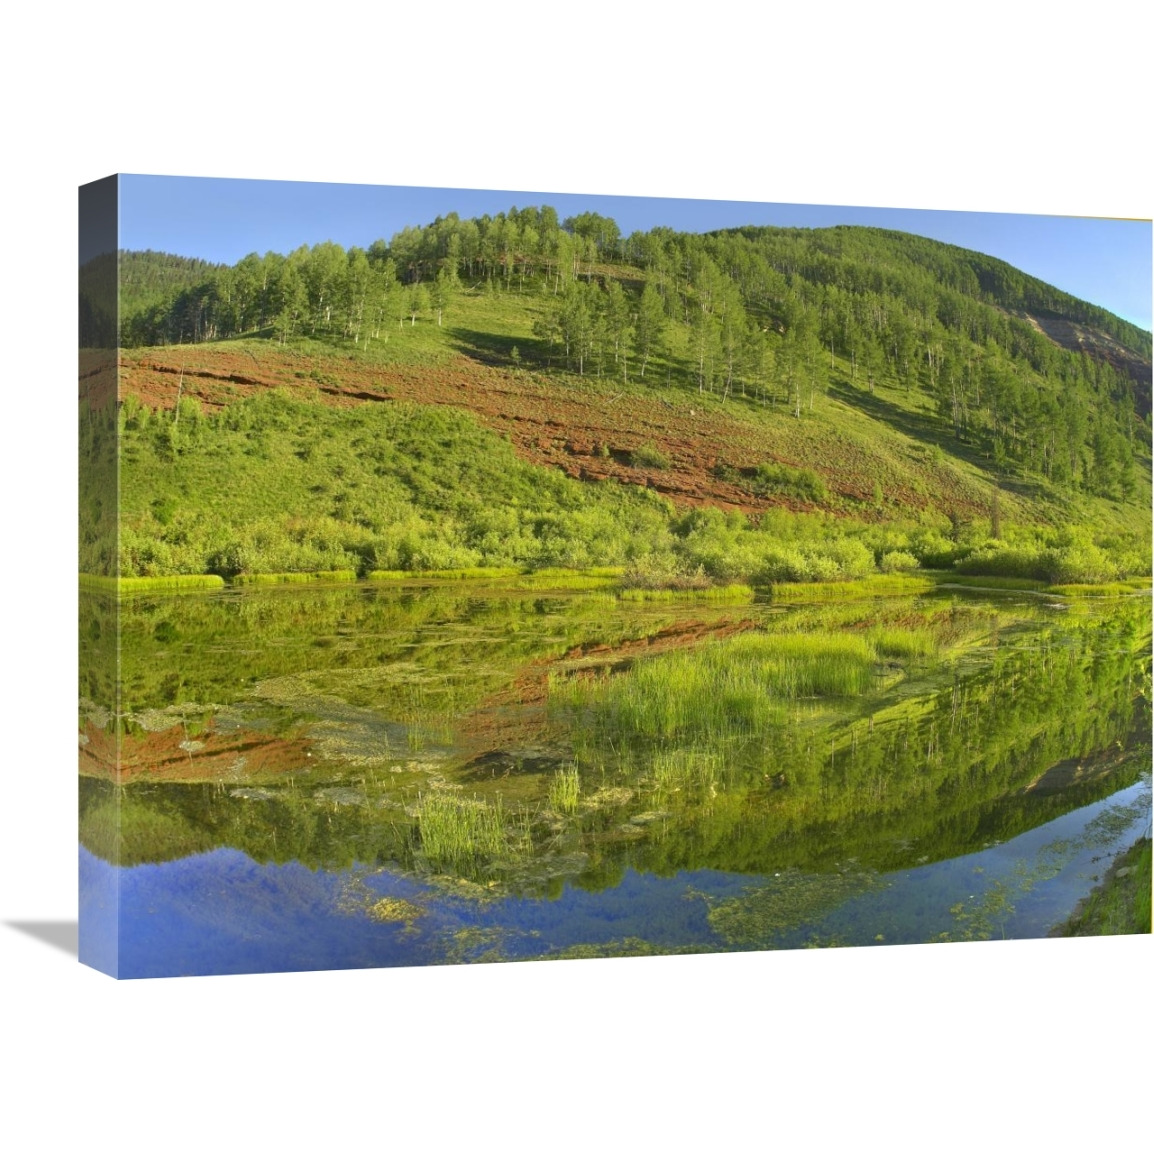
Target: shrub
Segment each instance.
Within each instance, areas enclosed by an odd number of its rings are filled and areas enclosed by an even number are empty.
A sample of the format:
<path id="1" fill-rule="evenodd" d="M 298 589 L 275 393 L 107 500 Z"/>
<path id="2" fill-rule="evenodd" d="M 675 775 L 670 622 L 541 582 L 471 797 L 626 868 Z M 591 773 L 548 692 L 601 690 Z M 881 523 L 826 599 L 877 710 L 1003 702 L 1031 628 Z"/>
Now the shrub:
<path id="1" fill-rule="evenodd" d="M 633 560 L 621 576 L 621 586 L 626 589 L 650 590 L 667 589 L 699 589 L 709 587 L 710 582 L 702 566 L 691 569 L 682 561 L 669 554 L 648 554 Z"/>
<path id="2" fill-rule="evenodd" d="M 852 578 L 865 576 L 876 571 L 872 552 L 861 541 L 854 538 L 843 538 L 834 541 L 823 547 L 823 551 L 835 562 L 841 575 Z"/>
<path id="3" fill-rule="evenodd" d="M 817 503 L 826 499 L 828 492 L 823 480 L 816 472 L 807 468 L 794 468 L 787 465 L 774 463 L 762 463 L 752 470 L 748 487 L 756 494 L 764 496 L 773 494 L 793 496 L 800 499 Z"/>
<path id="4" fill-rule="evenodd" d="M 763 564 L 754 577 L 756 583 L 769 584 L 784 582 L 801 582 L 813 579 L 812 571 L 806 560 L 798 550 L 791 548 L 776 547 L 766 551 Z"/>
<path id="5" fill-rule="evenodd" d="M 1045 557 L 1048 579 L 1055 584 L 1095 584 L 1114 580 L 1119 576 L 1118 566 L 1097 546 L 1087 543 L 1076 543 L 1063 548 L 1047 550 Z"/>
<path id="6" fill-rule="evenodd" d="M 912 554 L 906 551 L 894 550 L 883 555 L 878 565 L 880 571 L 887 574 L 912 571 L 918 567 L 918 559 Z"/>
<path id="7" fill-rule="evenodd" d="M 630 455 L 631 463 L 637 467 L 659 469 L 667 469 L 671 466 L 668 457 L 664 454 L 651 442 L 647 442 L 632 451 Z"/>
<path id="8" fill-rule="evenodd" d="M 1022 578 L 1037 580 L 1049 580 L 1049 567 L 1048 560 L 1043 551 L 1033 546 L 999 546 L 992 543 L 974 550 L 954 562 L 954 568 L 961 574 Z"/>

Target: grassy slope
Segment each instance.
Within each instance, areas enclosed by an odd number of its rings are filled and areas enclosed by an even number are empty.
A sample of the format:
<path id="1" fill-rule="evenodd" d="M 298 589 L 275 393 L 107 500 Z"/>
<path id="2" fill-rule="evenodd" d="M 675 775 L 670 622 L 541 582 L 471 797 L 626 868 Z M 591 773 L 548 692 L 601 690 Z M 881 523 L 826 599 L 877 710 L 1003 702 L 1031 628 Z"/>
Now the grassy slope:
<path id="1" fill-rule="evenodd" d="M 1092 525 L 1098 534 L 1122 534 L 1149 541 L 1149 455 L 1141 460 L 1139 496 L 1130 504 L 1056 490 L 1037 477 L 995 474 L 990 463 L 952 439 L 925 392 L 882 380 L 872 394 L 852 380 L 849 366 L 838 360 L 830 390 L 805 399 L 800 419 L 779 403 L 699 393 L 683 374 L 685 329 L 669 329 L 666 358 L 651 360 L 645 381 L 619 379 L 610 361 L 603 377 L 566 373 L 531 329 L 546 302 L 536 291 L 503 294 L 478 291 L 460 293 L 441 328 L 428 318 L 404 324 L 361 347 L 300 339 L 286 347 L 256 339 L 180 348 L 136 350 L 126 355 L 123 391 L 143 396 L 146 405 L 173 403 L 179 368 L 190 366 L 182 395 L 201 398 L 209 409 L 257 391 L 252 385 L 192 376 L 194 366 L 209 373 L 221 362 L 250 364 L 248 380 L 277 386 L 305 400 L 333 400 L 332 392 L 372 387 L 394 397 L 474 409 L 481 423 L 510 437 L 518 457 L 536 464 L 557 464 L 574 474 L 664 488 L 678 505 L 716 504 L 759 512 L 776 506 L 878 523 L 933 525 L 944 533 L 951 511 L 986 533 L 996 480 L 1005 525 Z M 438 450 L 447 464 L 437 492 L 397 477 L 429 472 L 428 462 L 401 459 L 430 447 L 396 438 L 396 425 L 356 412 L 293 410 L 299 436 L 285 427 L 255 438 L 201 427 L 200 442 L 168 459 L 140 444 L 128 453 L 124 493 L 124 523 L 147 536 L 159 532 L 149 510 L 154 502 L 237 522 L 284 515 L 362 525 L 412 512 L 405 502 L 440 513 L 463 498 L 509 508 L 531 491 L 553 495 L 535 508 L 566 514 L 582 501 L 559 492 L 556 477 L 527 472 L 511 453 L 468 423 L 452 423 Z M 811 469 L 825 481 L 827 496 L 817 503 L 788 493 L 760 495 L 718 480 L 711 471 L 719 463 L 748 468 L 764 461 Z M 621 547 L 606 555 L 536 551 L 527 545 L 513 560 L 531 563 L 609 563 L 623 559 Z M 641 471 L 630 466 L 630 452 L 654 442 L 670 460 L 670 469 Z M 428 567 L 479 562 L 467 547 L 458 555 L 435 551 L 419 563 Z M 572 442 L 596 420 L 602 440 L 583 454 Z M 381 437 L 395 439 L 391 474 L 380 477 Z M 535 414 L 520 422 L 518 408 L 531 402 Z M 310 563 L 312 568 L 333 567 L 329 555 Z M 397 556 L 373 562 L 383 569 L 398 564 Z M 600 508 L 606 499 L 600 494 L 584 501 Z M 375 425 L 370 449 L 365 446 L 367 425 Z M 497 476 L 516 476 L 515 484 L 494 483 Z M 507 519 L 493 531 L 513 531 Z M 519 511 L 518 531 L 529 531 Z"/>

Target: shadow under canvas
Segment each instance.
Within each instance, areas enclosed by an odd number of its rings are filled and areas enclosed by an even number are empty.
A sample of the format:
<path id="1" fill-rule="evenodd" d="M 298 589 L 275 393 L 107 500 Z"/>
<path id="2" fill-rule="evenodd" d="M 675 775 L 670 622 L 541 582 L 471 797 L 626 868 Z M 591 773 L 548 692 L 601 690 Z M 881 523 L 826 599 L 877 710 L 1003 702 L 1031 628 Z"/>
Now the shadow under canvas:
<path id="1" fill-rule="evenodd" d="M 79 927 L 76 920 L 70 921 L 9 921 L 5 923 L 12 928 L 44 942 L 76 958 L 78 954 Z"/>

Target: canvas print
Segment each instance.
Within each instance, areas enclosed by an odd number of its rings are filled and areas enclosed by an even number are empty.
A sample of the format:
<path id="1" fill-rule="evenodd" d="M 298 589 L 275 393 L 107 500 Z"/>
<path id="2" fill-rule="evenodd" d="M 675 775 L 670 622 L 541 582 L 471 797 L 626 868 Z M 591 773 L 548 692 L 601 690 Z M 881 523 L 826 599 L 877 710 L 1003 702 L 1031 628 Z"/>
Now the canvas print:
<path id="1" fill-rule="evenodd" d="M 123 978 L 303 970 L 1144 933 L 1151 932 L 1151 222 L 539 193 L 119 176 L 81 190 L 79 823 L 82 960 Z"/>

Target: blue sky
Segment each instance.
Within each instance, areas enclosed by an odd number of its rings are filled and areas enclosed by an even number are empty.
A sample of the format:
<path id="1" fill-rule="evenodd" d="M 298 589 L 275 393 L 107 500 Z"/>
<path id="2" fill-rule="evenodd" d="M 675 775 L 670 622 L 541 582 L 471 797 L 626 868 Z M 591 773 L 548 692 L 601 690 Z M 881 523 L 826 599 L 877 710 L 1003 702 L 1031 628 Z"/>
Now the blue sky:
<path id="1" fill-rule="evenodd" d="M 346 247 L 390 238 L 406 225 L 422 225 L 456 210 L 462 218 L 551 203 L 562 217 L 593 210 L 614 218 L 624 234 L 661 225 L 692 232 L 749 224 L 806 227 L 861 224 L 912 232 L 995 256 L 1082 299 L 1093 302 L 1150 331 L 1151 327 L 1152 222 L 1093 218 L 655 198 L 499 190 L 495 191 L 131 175 L 121 177 L 121 247 L 151 249 L 231 264 L 250 252 L 285 251 L 331 239 Z"/>

